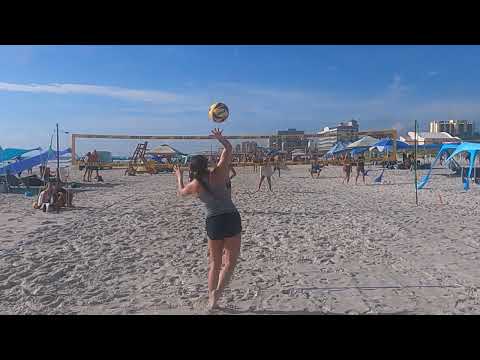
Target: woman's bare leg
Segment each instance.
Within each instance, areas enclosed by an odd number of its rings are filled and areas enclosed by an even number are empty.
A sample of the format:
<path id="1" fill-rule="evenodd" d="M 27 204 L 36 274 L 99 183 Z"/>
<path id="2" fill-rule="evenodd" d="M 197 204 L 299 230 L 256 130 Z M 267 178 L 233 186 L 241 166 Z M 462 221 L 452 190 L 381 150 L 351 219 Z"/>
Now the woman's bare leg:
<path id="1" fill-rule="evenodd" d="M 209 263 L 208 280 L 209 300 L 208 304 L 209 308 L 215 308 L 217 305 L 218 296 L 217 293 L 217 289 L 219 282 L 219 277 L 222 265 L 222 258 L 224 246 L 224 240 L 212 240 L 208 239 L 209 255 Z"/>
<path id="2" fill-rule="evenodd" d="M 272 193 L 273 192 L 272 187 L 271 181 L 271 177 L 267 177 L 267 180 L 269 185 L 269 189 Z"/>
<path id="3" fill-rule="evenodd" d="M 261 186 L 265 178 L 265 176 L 261 176 L 261 177 L 258 187 L 257 191 L 260 191 Z"/>
<path id="4" fill-rule="evenodd" d="M 239 234 L 236 236 L 224 239 L 224 245 L 225 253 L 223 267 L 220 273 L 219 278 L 217 289 L 216 298 L 218 299 L 221 295 L 223 291 L 230 281 L 234 270 L 237 263 L 238 258 L 240 254 L 241 234 Z"/>

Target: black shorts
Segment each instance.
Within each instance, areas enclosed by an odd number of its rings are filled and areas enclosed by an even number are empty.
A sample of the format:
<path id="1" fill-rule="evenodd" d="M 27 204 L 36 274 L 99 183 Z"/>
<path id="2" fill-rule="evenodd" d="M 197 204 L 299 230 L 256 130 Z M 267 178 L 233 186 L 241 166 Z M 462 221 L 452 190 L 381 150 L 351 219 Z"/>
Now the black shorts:
<path id="1" fill-rule="evenodd" d="M 232 237 L 240 234 L 242 230 L 240 213 L 239 215 L 238 211 L 233 213 L 223 214 L 215 216 L 209 217 L 206 220 L 206 229 L 208 237 L 212 240 L 222 240 L 227 237 Z"/>

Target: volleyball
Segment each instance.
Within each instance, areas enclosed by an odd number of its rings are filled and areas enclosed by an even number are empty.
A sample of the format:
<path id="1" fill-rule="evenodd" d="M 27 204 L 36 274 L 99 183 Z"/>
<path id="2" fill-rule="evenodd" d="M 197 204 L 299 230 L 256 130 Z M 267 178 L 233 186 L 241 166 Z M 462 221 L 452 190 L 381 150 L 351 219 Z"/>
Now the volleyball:
<path id="1" fill-rule="evenodd" d="M 221 103 L 214 103 L 214 104 L 210 106 L 208 114 L 210 119 L 215 122 L 220 123 L 224 122 L 228 117 L 229 115 L 229 110 L 227 106 L 225 104 Z"/>

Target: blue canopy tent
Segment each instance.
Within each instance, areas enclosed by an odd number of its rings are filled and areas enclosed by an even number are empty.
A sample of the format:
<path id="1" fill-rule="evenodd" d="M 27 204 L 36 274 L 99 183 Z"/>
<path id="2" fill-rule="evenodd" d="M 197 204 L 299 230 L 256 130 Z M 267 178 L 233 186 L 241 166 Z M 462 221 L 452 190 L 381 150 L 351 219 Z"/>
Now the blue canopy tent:
<path id="1" fill-rule="evenodd" d="M 37 150 L 41 150 L 41 148 L 27 149 L 10 148 L 2 149 L 0 146 L 0 161 L 8 161 L 19 157 L 29 152 L 31 152 Z"/>
<path id="2" fill-rule="evenodd" d="M 422 178 L 417 184 L 418 189 L 423 189 L 430 179 L 432 171 L 435 165 L 440 158 L 444 153 L 448 153 L 449 150 L 456 150 L 457 148 L 460 144 L 443 144 L 441 147 L 434 160 L 430 167 L 430 169 L 427 175 L 422 177 Z"/>
<path id="3" fill-rule="evenodd" d="M 457 146 L 456 148 L 450 156 L 446 161 L 448 162 L 452 160 L 457 155 L 463 152 L 467 152 L 469 155 L 469 166 L 467 176 L 462 178 L 465 190 L 468 190 L 469 186 L 469 179 L 471 178 L 473 169 L 475 165 L 475 162 L 478 151 L 480 151 L 480 143 L 474 143 L 464 142 Z"/>
<path id="4" fill-rule="evenodd" d="M 280 150 L 276 149 L 267 149 L 267 156 L 275 156 L 279 154 L 280 152 Z"/>
<path id="5" fill-rule="evenodd" d="M 365 152 L 369 150 L 369 148 L 367 147 L 359 147 L 351 149 L 351 155 L 357 155 Z"/>
<path id="6" fill-rule="evenodd" d="M 348 143 L 341 142 L 337 142 L 324 156 L 326 158 L 331 157 L 340 153 L 347 151 L 347 149 Z"/>
<path id="7" fill-rule="evenodd" d="M 385 138 L 387 139 L 382 139 L 370 147 L 370 150 L 376 149 L 380 152 L 384 152 L 385 151 L 389 152 L 393 151 L 393 140 L 389 138 Z M 408 143 L 398 140 L 396 140 L 396 145 L 397 151 L 400 150 L 405 150 L 411 148 L 411 147 Z"/>
<path id="8" fill-rule="evenodd" d="M 1 167 L 0 168 L 0 175 L 7 175 L 7 173 L 16 174 L 45 163 L 51 160 L 57 160 L 57 153 L 50 148 L 45 152 L 44 152 L 39 155 L 35 156 Z M 67 149 L 59 152 L 59 155 L 62 156 L 68 153 L 71 153 L 71 149 Z"/>

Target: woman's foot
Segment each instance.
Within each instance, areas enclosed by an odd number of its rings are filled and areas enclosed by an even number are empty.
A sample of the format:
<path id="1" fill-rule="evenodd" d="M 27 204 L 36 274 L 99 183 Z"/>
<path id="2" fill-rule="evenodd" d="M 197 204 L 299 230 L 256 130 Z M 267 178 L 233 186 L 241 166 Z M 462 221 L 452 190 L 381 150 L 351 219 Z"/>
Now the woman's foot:
<path id="1" fill-rule="evenodd" d="M 218 308 L 218 302 L 219 294 L 217 290 L 213 290 L 209 295 L 209 298 L 207 308 L 209 310 L 213 310 L 217 308 Z"/>

